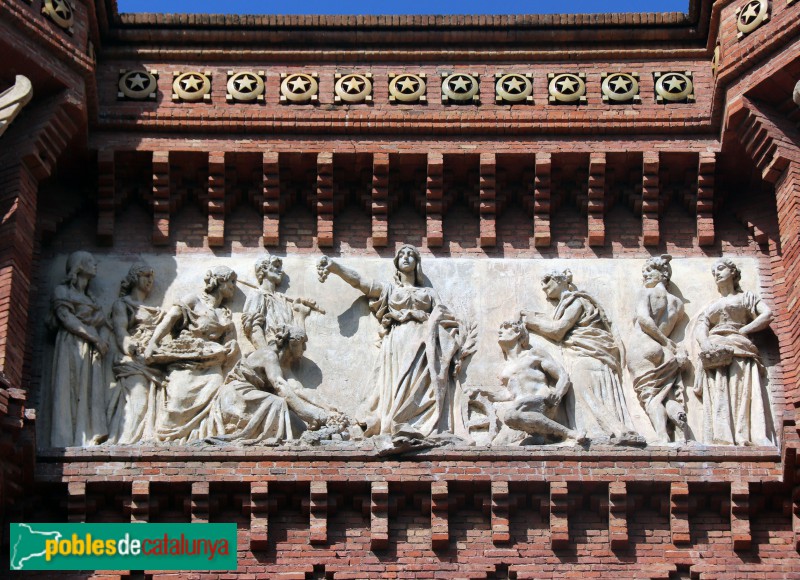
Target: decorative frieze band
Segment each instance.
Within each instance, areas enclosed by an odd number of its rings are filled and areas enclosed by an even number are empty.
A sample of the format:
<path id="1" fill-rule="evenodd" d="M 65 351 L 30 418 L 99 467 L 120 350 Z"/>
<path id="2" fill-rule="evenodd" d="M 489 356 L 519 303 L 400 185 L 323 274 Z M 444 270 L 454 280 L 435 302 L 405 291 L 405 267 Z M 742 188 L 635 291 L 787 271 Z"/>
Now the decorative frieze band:
<path id="1" fill-rule="evenodd" d="M 584 72 L 550 72 L 545 79 L 549 104 L 554 105 L 584 105 L 598 87 Z M 332 81 L 333 103 L 340 105 L 368 105 L 374 102 L 374 85 L 385 81 L 367 72 L 335 73 Z M 267 74 L 262 70 L 229 71 L 227 72 L 225 92 L 227 102 L 231 104 L 262 103 L 272 101 L 266 90 Z M 321 77 L 317 72 L 282 72 L 280 76 L 278 102 L 287 105 L 303 105 L 320 103 Z M 494 75 L 494 102 L 498 105 L 534 105 L 535 76 L 531 73 L 501 71 Z M 602 72 L 599 87 L 603 103 L 613 105 L 642 104 L 640 73 L 633 71 Z M 480 105 L 482 76 L 476 72 L 455 71 L 441 74 L 441 102 L 445 105 Z M 388 101 L 393 104 L 427 105 L 428 76 L 421 72 L 392 72 L 387 75 Z M 653 98 L 660 104 L 694 102 L 694 88 L 691 72 L 653 71 L 655 82 Z M 211 103 L 213 78 L 210 71 L 173 71 L 172 101 Z M 156 100 L 158 71 L 142 68 L 130 70 L 120 69 L 118 81 L 118 99 L 139 101 Z"/>

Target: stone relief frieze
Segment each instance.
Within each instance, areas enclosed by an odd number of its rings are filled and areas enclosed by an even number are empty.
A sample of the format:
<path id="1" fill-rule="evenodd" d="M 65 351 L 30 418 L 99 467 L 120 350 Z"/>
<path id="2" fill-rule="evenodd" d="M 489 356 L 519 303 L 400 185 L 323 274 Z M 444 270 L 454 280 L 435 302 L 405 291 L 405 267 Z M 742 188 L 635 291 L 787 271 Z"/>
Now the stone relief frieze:
<path id="1" fill-rule="evenodd" d="M 386 454 L 434 446 L 581 445 L 776 445 L 770 374 L 774 351 L 764 358 L 762 332 L 771 324 L 771 311 L 759 297 L 755 259 L 673 258 L 667 254 L 644 260 L 483 260 L 424 258 L 414 246 L 403 245 L 392 259 L 254 255 L 223 258 L 144 256 L 134 261 L 79 252 L 54 260 L 50 275 L 51 300 L 45 317 L 48 337 L 41 388 L 43 447 L 85 447 L 97 445 L 358 445 Z"/>

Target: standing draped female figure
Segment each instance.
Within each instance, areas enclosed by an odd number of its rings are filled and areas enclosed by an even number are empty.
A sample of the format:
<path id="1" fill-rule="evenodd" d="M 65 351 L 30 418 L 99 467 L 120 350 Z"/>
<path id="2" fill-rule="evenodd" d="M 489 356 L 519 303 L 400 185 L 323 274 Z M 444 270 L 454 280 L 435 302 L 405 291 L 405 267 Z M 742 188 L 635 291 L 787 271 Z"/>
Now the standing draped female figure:
<path id="1" fill-rule="evenodd" d="M 696 322 L 694 337 L 700 349 L 694 391 L 703 401 L 703 442 L 707 444 L 736 445 L 773 445 L 774 431 L 765 369 L 761 361 L 758 350 L 749 335 L 767 328 L 772 320 L 772 314 L 768 306 L 751 292 L 743 292 L 740 286 L 741 271 L 731 259 L 723 258 L 715 262 L 712 272 L 721 297 L 706 306 Z"/>
<path id="2" fill-rule="evenodd" d="M 592 296 L 577 289 L 572 283 L 572 275 L 569 270 L 548 272 L 542 279 L 542 287 L 548 299 L 558 303 L 551 319 L 543 314 L 522 311 L 522 315 L 528 330 L 562 344 L 564 348 L 565 365 L 573 385 L 572 395 L 567 406 L 576 430 L 584 432 L 592 439 L 598 440 L 607 439 L 609 443 L 635 445 L 645 444 L 644 439 L 634 431 L 621 382 L 621 344 L 612 331 L 612 327 L 602 308 Z"/>
<path id="3" fill-rule="evenodd" d="M 415 440 L 447 432 L 469 441 L 469 436 L 462 413 L 463 393 L 454 379 L 454 366 L 459 355 L 463 360 L 465 335 L 463 326 L 440 301 L 434 289 L 422 286 L 421 256 L 415 247 L 404 244 L 394 256 L 395 273 L 393 282 L 373 281 L 324 256 L 317 266 L 323 283 L 329 273 L 334 273 L 370 299 L 370 309 L 381 325 L 382 341 L 371 384 L 376 386 L 365 406 L 365 435 L 387 435 Z"/>
<path id="4" fill-rule="evenodd" d="M 123 445 L 153 440 L 157 408 L 158 388 L 163 386 L 163 374 L 146 364 L 143 355 L 156 327 L 163 320 L 164 313 L 160 308 L 145 305 L 144 301 L 151 292 L 154 282 L 154 270 L 145 264 L 140 263 L 133 265 L 121 283 L 119 296 L 112 308 L 112 324 L 119 354 L 113 368 L 117 381 L 113 399 L 109 403 L 109 443 Z"/>
<path id="5" fill-rule="evenodd" d="M 55 447 L 84 446 L 102 443 L 108 435 L 106 416 L 106 392 L 111 379 L 104 363 L 104 358 L 108 350 L 108 341 L 104 335 L 107 330 L 108 322 L 101 308 L 89 291 L 89 285 L 97 272 L 97 264 L 90 252 L 78 251 L 68 257 L 66 267 L 67 277 L 53 292 L 49 324 L 57 330 L 51 377 L 51 390 L 52 404 L 50 444 Z"/>

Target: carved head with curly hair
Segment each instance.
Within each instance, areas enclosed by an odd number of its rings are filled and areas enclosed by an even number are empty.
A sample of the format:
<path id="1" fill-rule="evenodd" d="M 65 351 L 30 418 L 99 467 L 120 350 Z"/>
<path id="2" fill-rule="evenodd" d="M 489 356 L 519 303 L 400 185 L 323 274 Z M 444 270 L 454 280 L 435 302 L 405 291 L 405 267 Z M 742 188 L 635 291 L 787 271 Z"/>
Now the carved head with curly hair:
<path id="1" fill-rule="evenodd" d="M 205 286 L 205 292 L 208 294 L 219 294 L 223 300 L 232 297 L 235 291 L 236 287 L 237 276 L 236 272 L 226 266 L 215 266 L 207 271 L 204 278 Z"/>
<path id="2" fill-rule="evenodd" d="M 121 282 L 119 296 L 121 297 L 130 295 L 135 288 L 140 287 L 145 294 L 148 294 L 152 288 L 154 279 L 154 269 L 141 261 L 131 266 L 127 275 Z"/>

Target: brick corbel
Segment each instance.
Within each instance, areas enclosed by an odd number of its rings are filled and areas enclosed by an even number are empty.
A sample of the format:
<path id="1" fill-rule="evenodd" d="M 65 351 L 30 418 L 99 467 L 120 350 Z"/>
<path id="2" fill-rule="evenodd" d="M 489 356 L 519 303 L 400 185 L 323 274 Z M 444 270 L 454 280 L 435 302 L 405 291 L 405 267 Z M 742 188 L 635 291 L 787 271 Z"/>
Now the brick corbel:
<path id="1" fill-rule="evenodd" d="M 551 182 L 552 158 L 550 153 L 537 153 L 535 159 L 534 196 L 534 214 L 533 219 L 534 241 L 535 247 L 546 247 L 551 245 L 551 226 L 550 222 L 551 208 Z"/>
<path id="2" fill-rule="evenodd" d="M 130 515 L 130 520 L 132 523 L 137 522 L 148 522 L 150 518 L 150 482 L 146 480 L 132 481 L 131 494 L 131 500 L 125 505 Z"/>
<path id="3" fill-rule="evenodd" d="M 97 239 L 100 244 L 109 245 L 113 244 L 113 237 L 115 221 L 115 150 L 100 150 L 98 154 L 98 212 Z"/>
<path id="4" fill-rule="evenodd" d="M 250 499 L 250 549 L 256 551 L 261 551 L 266 550 L 268 542 L 268 522 L 273 500 L 269 496 L 269 486 L 268 482 L 251 482 Z"/>
<path id="5" fill-rule="evenodd" d="M 333 246 L 333 229 L 334 225 L 333 206 L 333 153 L 329 152 L 318 153 L 317 160 L 317 242 L 320 247 L 329 247 Z"/>
<path id="6" fill-rule="evenodd" d="M 388 548 L 389 520 L 389 484 L 385 481 L 373 481 L 371 485 L 371 495 L 370 514 L 371 518 L 370 529 L 370 548 L 372 551 Z"/>
<path id="7" fill-rule="evenodd" d="M 439 153 L 428 153 L 427 162 L 426 205 L 426 230 L 427 246 L 432 247 L 439 247 L 443 245 L 443 222 L 442 218 L 443 204 L 443 155 Z"/>
<path id="8" fill-rule="evenodd" d="M 372 243 L 374 247 L 385 247 L 388 243 L 388 196 L 389 174 L 389 154 L 385 153 L 375 153 L 373 157 L 373 165 L 371 211 L 372 215 L 371 230 Z"/>
<path id="9" fill-rule="evenodd" d="M 210 152 L 208 159 L 208 224 L 207 229 L 208 243 L 210 247 L 219 247 L 224 245 L 226 200 L 225 189 L 225 152 Z"/>
<path id="10" fill-rule="evenodd" d="M 697 231 L 698 244 L 702 246 L 709 246 L 714 244 L 716 238 L 713 213 L 714 205 L 714 187 L 717 156 L 715 152 L 700 152 L 698 162 L 696 209 Z"/>
<path id="11" fill-rule="evenodd" d="M 568 521 L 569 497 L 568 482 L 552 482 L 550 485 L 550 525 L 551 547 L 554 550 L 563 549 L 569 547 L 569 528 Z"/>
<path id="12" fill-rule="evenodd" d="M 310 484 L 310 500 L 309 507 L 310 529 L 310 536 L 309 540 L 311 544 L 322 544 L 326 543 L 328 538 L 327 527 L 329 503 L 329 498 L 327 482 L 323 481 L 312 481 Z"/>
<path id="13" fill-rule="evenodd" d="M 510 542 L 509 507 L 509 481 L 492 481 L 491 486 L 491 518 L 492 540 L 494 544 Z"/>
<path id="14" fill-rule="evenodd" d="M 479 241 L 481 247 L 493 247 L 497 244 L 496 223 L 496 155 L 493 153 L 482 153 L 480 156 L 480 188 L 479 192 L 480 204 L 479 210 L 480 214 L 480 236 Z"/>
<path id="15" fill-rule="evenodd" d="M 193 482 L 191 488 L 190 508 L 191 516 L 192 523 L 207 523 L 209 520 L 210 493 L 208 481 L 202 482 Z"/>
<path id="16" fill-rule="evenodd" d="M 280 217 L 280 186 L 279 153 L 271 151 L 264 153 L 262 165 L 263 171 L 263 197 L 262 206 L 263 220 L 262 243 L 266 247 L 279 245 Z"/>
<path id="17" fill-rule="evenodd" d="M 659 180 L 660 160 L 658 151 L 644 151 L 643 155 L 642 178 L 642 207 L 641 211 L 643 244 L 647 246 L 657 246 L 660 241 L 659 212 L 660 185 Z"/>
<path id="18" fill-rule="evenodd" d="M 87 485 L 85 481 L 73 481 L 68 483 L 68 498 L 67 502 L 68 520 L 71 523 L 81 523 L 86 521 L 87 507 L 87 502 L 86 489 Z"/>
<path id="19" fill-rule="evenodd" d="M 171 210 L 170 171 L 170 153 L 166 151 L 153 151 L 152 156 L 152 170 L 153 174 L 152 183 L 153 224 L 152 241 L 153 245 L 166 245 L 169 240 L 169 234 Z"/>
<path id="20" fill-rule="evenodd" d="M 687 544 L 690 542 L 689 518 L 689 487 L 687 482 L 672 482 L 670 490 L 670 504 L 669 508 L 670 522 L 670 526 L 672 541 L 674 545 Z"/>
<path id="21" fill-rule="evenodd" d="M 438 550 L 447 549 L 449 545 L 449 509 L 450 505 L 448 481 L 434 481 L 431 485 L 431 545 L 433 550 Z"/>
<path id="22" fill-rule="evenodd" d="M 628 499 L 627 486 L 626 482 L 609 482 L 609 536 L 612 549 L 626 548 L 629 542 L 628 527 Z"/>
<path id="23" fill-rule="evenodd" d="M 604 220 L 605 206 L 605 189 L 606 155 L 601 152 L 595 152 L 590 155 L 588 186 L 588 242 L 590 246 L 603 246 L 605 242 L 605 224 Z"/>
<path id="24" fill-rule="evenodd" d="M 750 499 L 749 484 L 746 482 L 735 482 L 731 484 L 731 496 L 730 509 L 731 529 L 734 550 L 749 550 L 752 542 L 749 511 L 750 507 Z"/>

